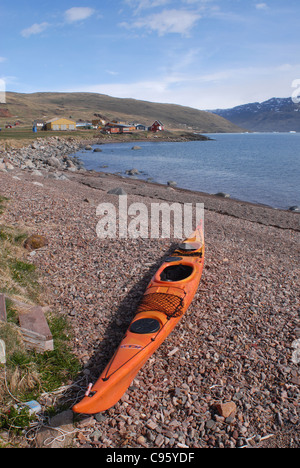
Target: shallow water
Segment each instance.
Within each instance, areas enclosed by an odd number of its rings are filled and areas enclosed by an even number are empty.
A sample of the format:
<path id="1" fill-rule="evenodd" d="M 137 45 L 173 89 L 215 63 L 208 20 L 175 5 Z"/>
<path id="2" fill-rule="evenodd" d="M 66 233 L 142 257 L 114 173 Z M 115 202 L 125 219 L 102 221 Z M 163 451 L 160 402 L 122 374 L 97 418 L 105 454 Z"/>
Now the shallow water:
<path id="1" fill-rule="evenodd" d="M 149 179 L 164 184 L 171 180 L 176 181 L 178 187 L 210 193 L 225 192 L 234 198 L 255 203 L 261 203 L 277 208 L 286 209 L 295 205 L 300 205 L 300 134 L 212 134 L 208 135 L 213 141 L 197 141 L 174 143 L 164 142 L 114 143 L 101 145 L 102 152 L 82 151 L 76 154 L 83 162 L 86 168 L 111 173 L 120 173 L 125 176 L 125 171 L 134 168 L 139 169 L 138 179 Z M 131 150 L 134 145 L 140 146 L 141 150 Z"/>

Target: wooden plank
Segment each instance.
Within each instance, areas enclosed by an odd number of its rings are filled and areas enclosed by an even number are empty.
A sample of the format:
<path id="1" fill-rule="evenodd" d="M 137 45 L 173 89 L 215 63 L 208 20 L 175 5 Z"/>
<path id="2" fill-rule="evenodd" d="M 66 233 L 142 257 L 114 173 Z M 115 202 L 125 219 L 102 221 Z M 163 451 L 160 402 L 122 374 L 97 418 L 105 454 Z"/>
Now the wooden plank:
<path id="1" fill-rule="evenodd" d="M 7 321 L 7 317 L 6 308 L 5 298 L 4 294 L 0 294 L 0 320 L 1 320 L 5 322 Z"/>
<path id="2" fill-rule="evenodd" d="M 2 340 L 0 340 L 0 364 L 5 364 L 6 362 L 6 349 L 5 342 Z"/>
<path id="3" fill-rule="evenodd" d="M 32 350 L 36 350 L 38 352 L 53 351 L 54 347 L 53 342 L 53 340 L 45 340 L 44 337 L 37 333 L 21 328 L 21 331 L 26 349 Z"/>
<path id="4" fill-rule="evenodd" d="M 40 352 L 53 350 L 53 338 L 43 311 L 42 307 L 33 307 L 29 312 L 23 313 L 19 315 L 19 319 L 21 330 L 25 344 L 28 349 L 35 349 Z"/>
<path id="5" fill-rule="evenodd" d="M 19 315 L 19 319 L 21 327 L 28 330 L 41 335 L 46 339 L 53 339 L 45 316 L 41 307 L 33 307 L 29 312 Z"/>

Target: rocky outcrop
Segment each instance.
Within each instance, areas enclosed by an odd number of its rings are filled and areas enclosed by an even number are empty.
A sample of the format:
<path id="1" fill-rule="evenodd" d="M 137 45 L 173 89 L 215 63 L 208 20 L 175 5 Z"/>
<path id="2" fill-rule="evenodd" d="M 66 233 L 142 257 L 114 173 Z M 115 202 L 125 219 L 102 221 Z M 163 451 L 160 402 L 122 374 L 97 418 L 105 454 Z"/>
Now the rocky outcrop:
<path id="1" fill-rule="evenodd" d="M 12 149 L 0 152 L 0 172 L 6 172 L 16 169 L 27 170 L 44 170 L 51 171 L 55 170 L 75 172 L 76 171 L 83 168 L 82 162 L 78 160 L 78 158 L 71 156 L 79 150 L 81 146 L 73 138 L 69 139 L 62 139 L 58 137 L 52 137 L 45 139 L 38 139 L 28 146 L 18 149 Z"/>

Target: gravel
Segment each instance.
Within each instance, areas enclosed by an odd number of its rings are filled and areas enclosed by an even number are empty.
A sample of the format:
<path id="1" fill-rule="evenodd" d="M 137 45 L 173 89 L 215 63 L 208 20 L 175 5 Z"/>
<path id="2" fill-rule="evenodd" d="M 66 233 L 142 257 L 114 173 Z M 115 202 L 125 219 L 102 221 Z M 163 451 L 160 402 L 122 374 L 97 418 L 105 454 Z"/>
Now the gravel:
<path id="1" fill-rule="evenodd" d="M 296 353 L 300 336 L 299 271 L 299 214 L 270 209 L 230 200 L 103 174 L 87 173 L 74 163 L 75 170 L 68 170 L 69 156 L 61 157 L 53 141 L 54 151 L 45 159 L 35 158 L 36 148 L 23 150 L 28 156 L 9 153 L 0 155 L 0 161 L 9 162 L 14 167 L 0 172 L 0 194 L 10 198 L 7 210 L 1 215 L 0 222 L 10 224 L 18 223 L 30 233 L 46 236 L 48 246 L 27 255 L 38 268 L 44 284 L 48 305 L 67 316 L 73 328 L 72 349 L 82 363 L 82 372 L 75 383 L 70 382 L 61 394 L 45 395 L 41 401 L 45 405 L 64 403 L 72 407 L 84 394 L 87 384 L 96 380 L 116 348 L 134 313 L 148 282 L 175 239 L 99 239 L 96 234 L 96 208 L 100 202 L 117 203 L 118 195 L 106 193 L 115 187 L 122 187 L 128 195 L 128 203 L 141 202 L 149 206 L 153 200 L 205 202 L 205 216 L 206 262 L 200 286 L 189 309 L 174 331 L 140 371 L 123 397 L 112 409 L 95 416 L 80 416 L 74 427 L 71 443 L 76 447 L 188 448 L 299 447 L 299 361 Z M 47 164 L 52 157 L 64 162 L 58 167 Z M 25 161 L 33 161 L 33 167 L 27 166 Z"/>

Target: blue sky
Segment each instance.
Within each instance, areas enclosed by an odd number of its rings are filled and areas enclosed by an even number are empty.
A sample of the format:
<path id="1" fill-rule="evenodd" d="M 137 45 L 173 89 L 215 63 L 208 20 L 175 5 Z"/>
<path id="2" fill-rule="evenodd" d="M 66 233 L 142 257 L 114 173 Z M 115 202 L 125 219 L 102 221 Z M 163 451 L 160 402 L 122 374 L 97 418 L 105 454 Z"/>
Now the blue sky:
<path id="1" fill-rule="evenodd" d="M 174 103 L 202 109 L 224 108 L 255 101 L 261 101 L 274 97 L 290 97 L 293 91 L 292 82 L 300 79 L 300 0 L 86 0 L 19 1 L 7 2 L 1 1 L 0 8 L 0 78 L 8 91 L 29 93 L 40 91 L 79 91 L 96 92 L 117 97 L 128 97 L 156 102 Z"/>

